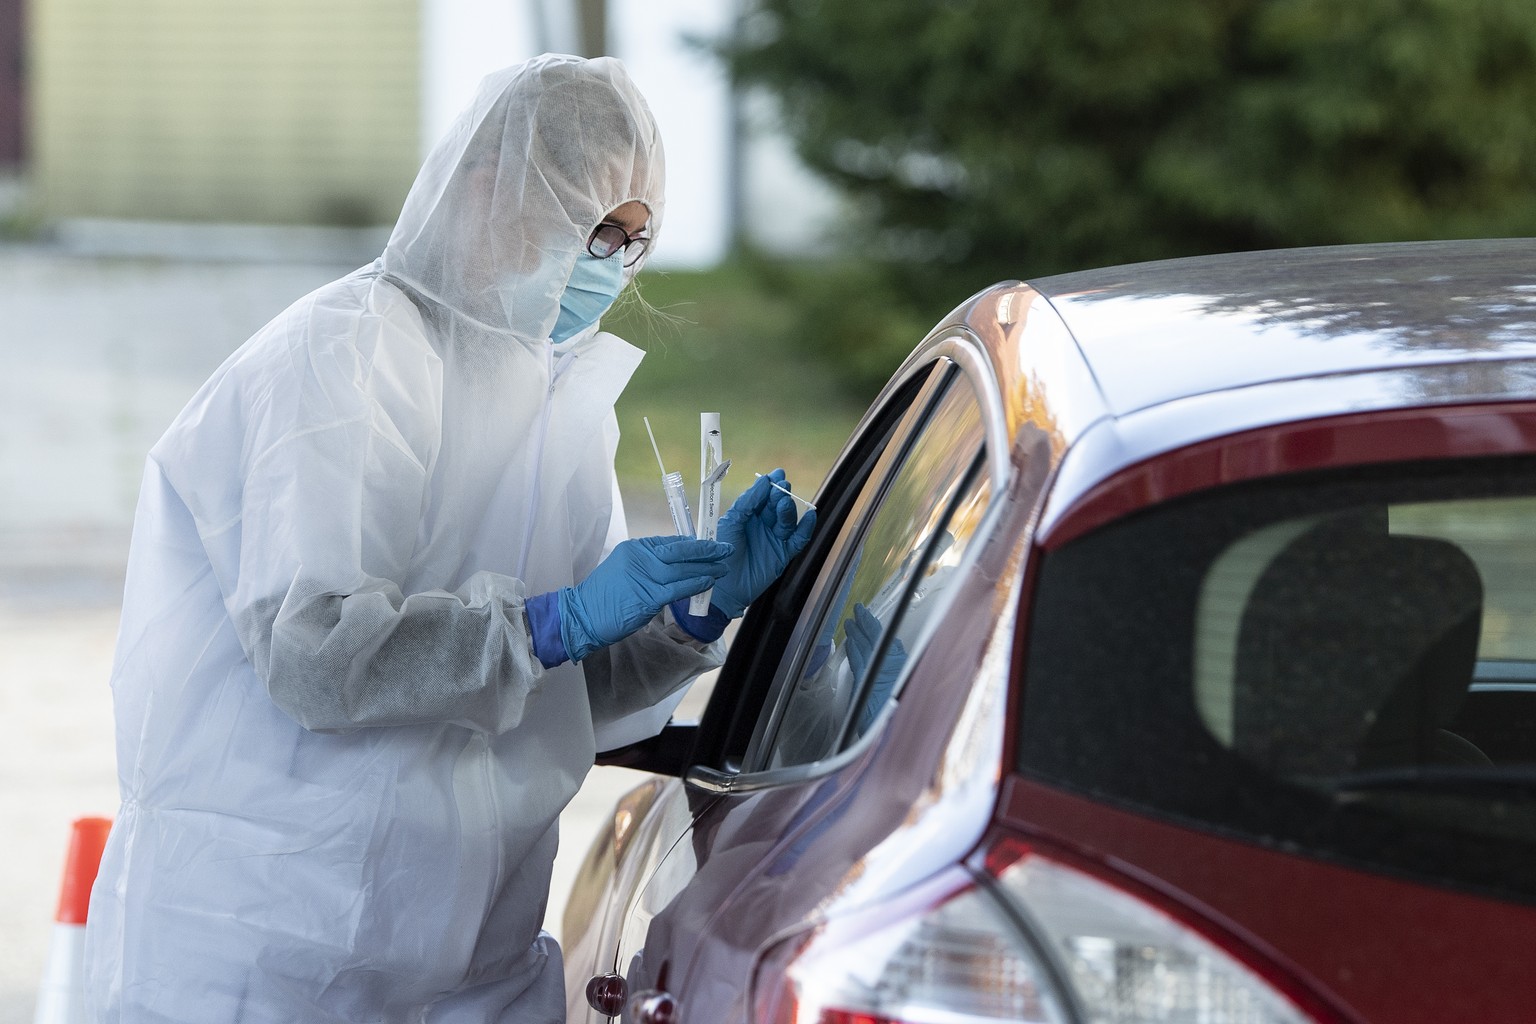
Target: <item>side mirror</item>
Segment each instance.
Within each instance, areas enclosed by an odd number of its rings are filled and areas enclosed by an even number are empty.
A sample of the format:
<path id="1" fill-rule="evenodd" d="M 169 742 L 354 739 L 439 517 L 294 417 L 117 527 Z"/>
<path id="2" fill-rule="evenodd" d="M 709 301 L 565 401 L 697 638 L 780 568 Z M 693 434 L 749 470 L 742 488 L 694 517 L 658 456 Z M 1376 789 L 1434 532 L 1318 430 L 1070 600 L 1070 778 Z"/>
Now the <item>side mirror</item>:
<path id="1" fill-rule="evenodd" d="M 693 753 L 699 730 L 697 722 L 670 723 L 657 735 L 636 743 L 597 754 L 596 765 L 622 767 L 666 776 L 681 777 L 692 764 Z"/>

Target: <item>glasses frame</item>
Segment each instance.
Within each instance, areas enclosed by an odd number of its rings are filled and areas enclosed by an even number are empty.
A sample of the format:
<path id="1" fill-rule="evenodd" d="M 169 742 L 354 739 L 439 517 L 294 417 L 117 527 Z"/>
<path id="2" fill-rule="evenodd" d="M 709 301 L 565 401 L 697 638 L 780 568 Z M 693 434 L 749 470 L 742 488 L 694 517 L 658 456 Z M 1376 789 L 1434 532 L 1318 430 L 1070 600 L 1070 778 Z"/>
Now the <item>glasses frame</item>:
<path id="1" fill-rule="evenodd" d="M 607 259 L 622 251 L 624 252 L 623 266 L 628 267 L 633 266 L 643 255 L 646 250 L 649 239 L 644 233 L 645 227 L 634 233 L 629 233 L 620 225 L 604 221 L 595 227 L 589 237 L 586 248 L 589 254 L 598 260 Z M 600 244 L 607 251 L 599 251 Z M 621 242 L 616 236 L 622 236 Z"/>

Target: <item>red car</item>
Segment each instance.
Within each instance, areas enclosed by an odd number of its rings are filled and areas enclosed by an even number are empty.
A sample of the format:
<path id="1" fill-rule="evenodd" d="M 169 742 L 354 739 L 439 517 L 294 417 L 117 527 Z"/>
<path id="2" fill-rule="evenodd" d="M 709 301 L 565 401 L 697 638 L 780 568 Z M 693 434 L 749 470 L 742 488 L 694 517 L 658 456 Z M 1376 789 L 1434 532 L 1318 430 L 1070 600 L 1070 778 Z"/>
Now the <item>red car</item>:
<path id="1" fill-rule="evenodd" d="M 1536 241 L 1498 240 L 1307 249 L 1177 260 L 996 285 L 965 302 L 917 347 L 863 419 L 816 499 L 821 522 L 813 545 L 744 619 L 703 717 L 606 759 L 656 773 L 621 802 L 586 862 L 564 918 L 570 1020 L 703 1024 L 861 1024 L 1335 1022 L 1479 1024 L 1536 1020 Z"/>

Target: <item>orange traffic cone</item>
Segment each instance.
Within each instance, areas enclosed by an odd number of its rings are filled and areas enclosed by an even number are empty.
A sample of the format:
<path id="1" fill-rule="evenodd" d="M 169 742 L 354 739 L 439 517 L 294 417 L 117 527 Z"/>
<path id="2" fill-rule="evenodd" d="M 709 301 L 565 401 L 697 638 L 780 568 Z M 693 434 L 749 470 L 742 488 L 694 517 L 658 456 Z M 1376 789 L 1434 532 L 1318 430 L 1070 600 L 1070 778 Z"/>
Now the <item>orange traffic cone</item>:
<path id="1" fill-rule="evenodd" d="M 86 917 L 92 884 L 95 879 L 111 824 L 109 818 L 87 817 L 74 820 L 51 943 L 37 1002 L 34 1024 L 85 1024 L 82 975 Z"/>

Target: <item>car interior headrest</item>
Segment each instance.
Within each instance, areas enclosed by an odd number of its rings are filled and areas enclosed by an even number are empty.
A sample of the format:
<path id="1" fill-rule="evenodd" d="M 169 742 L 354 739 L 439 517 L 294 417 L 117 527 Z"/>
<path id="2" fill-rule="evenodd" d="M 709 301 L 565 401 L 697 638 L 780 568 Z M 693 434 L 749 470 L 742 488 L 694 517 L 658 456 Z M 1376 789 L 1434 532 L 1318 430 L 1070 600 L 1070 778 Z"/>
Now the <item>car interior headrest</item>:
<path id="1" fill-rule="evenodd" d="M 1474 674 L 1482 611 L 1482 583 L 1473 561 L 1456 545 L 1434 538 L 1387 534 L 1379 522 L 1348 517 L 1323 521 L 1290 542 L 1263 571 L 1241 616 L 1235 672 L 1233 748 L 1272 771 L 1285 776 L 1326 777 L 1364 768 L 1428 762 L 1435 759 L 1436 734 L 1454 719 Z"/>

